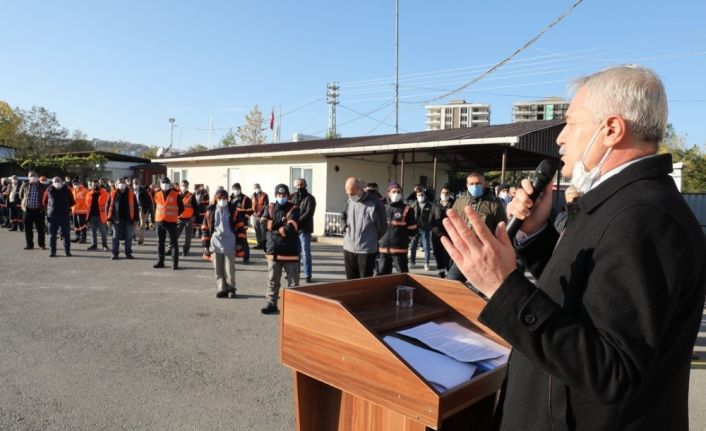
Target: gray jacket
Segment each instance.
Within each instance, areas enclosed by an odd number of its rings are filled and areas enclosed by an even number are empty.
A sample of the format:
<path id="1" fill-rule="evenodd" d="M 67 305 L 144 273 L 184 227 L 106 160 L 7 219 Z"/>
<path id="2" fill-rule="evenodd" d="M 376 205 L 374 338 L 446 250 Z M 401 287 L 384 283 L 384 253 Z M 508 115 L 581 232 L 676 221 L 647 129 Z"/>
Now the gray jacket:
<path id="1" fill-rule="evenodd" d="M 385 233 L 387 229 L 387 222 L 385 216 L 385 208 L 382 202 L 372 194 L 366 192 L 357 203 L 349 199 L 345 205 L 343 214 L 345 225 L 345 230 L 343 246 L 344 250 L 354 253 L 373 253 L 377 252 L 378 246 L 378 241 Z"/>

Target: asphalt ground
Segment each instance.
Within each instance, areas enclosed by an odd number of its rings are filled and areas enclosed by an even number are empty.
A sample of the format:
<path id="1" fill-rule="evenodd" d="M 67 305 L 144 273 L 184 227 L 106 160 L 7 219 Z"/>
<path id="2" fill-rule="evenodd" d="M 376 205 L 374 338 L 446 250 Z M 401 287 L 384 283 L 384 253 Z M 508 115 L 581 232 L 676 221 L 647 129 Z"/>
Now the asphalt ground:
<path id="1" fill-rule="evenodd" d="M 109 260 L 110 252 L 86 252 L 86 245 L 72 244 L 74 257 L 49 258 L 46 250 L 23 251 L 24 234 L 0 229 L 0 430 L 294 430 L 294 409 L 291 371 L 280 365 L 278 355 L 279 317 L 262 315 L 259 310 L 265 305 L 266 267 L 262 251 L 252 250 L 251 265 L 236 264 L 238 299 L 217 299 L 213 268 L 197 254 L 181 259 L 179 271 L 151 268 L 156 259 L 156 240 L 150 231 L 144 246 L 134 246 L 135 260 Z M 345 278 L 339 244 L 313 243 L 314 281 L 333 281 Z M 706 430 L 706 361 L 693 362 L 690 404 L 691 429 Z M 697 354 L 706 359 L 706 318 L 697 341 Z"/>

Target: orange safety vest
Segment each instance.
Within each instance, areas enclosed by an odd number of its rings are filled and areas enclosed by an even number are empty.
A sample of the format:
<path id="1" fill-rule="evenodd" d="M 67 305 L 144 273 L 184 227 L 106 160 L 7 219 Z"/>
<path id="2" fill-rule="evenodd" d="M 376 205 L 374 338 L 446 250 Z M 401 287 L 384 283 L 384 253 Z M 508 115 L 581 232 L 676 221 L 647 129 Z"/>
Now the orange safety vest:
<path id="1" fill-rule="evenodd" d="M 109 194 L 104 188 L 100 187 L 99 190 L 98 204 L 100 219 L 102 224 L 105 224 L 107 221 L 106 206 Z M 93 196 L 93 192 L 91 189 L 86 196 L 85 202 L 89 212 L 92 205 Z"/>
<path id="2" fill-rule="evenodd" d="M 164 194 L 163 190 L 155 194 L 155 202 L 156 206 L 155 219 L 156 222 L 171 222 L 176 223 L 178 219 L 178 207 L 177 200 L 179 197 L 179 192 L 173 189 L 170 189 L 165 200 Z"/>
<path id="3" fill-rule="evenodd" d="M 191 205 L 192 192 L 188 192 L 184 195 L 183 199 L 184 211 L 180 214 L 179 218 L 184 219 L 189 219 L 194 216 L 194 209 Z"/>
<path id="4" fill-rule="evenodd" d="M 135 207 L 135 199 L 134 192 L 130 189 L 126 189 L 124 193 L 128 193 L 129 213 L 129 217 L 131 221 L 134 221 Z M 115 189 L 111 192 L 110 199 L 110 203 L 111 201 L 110 207 L 108 211 L 108 218 L 112 220 L 113 210 L 115 199 L 119 190 Z M 99 207 L 100 205 L 100 197 L 99 199 Z"/>
<path id="5" fill-rule="evenodd" d="M 84 215 L 88 214 L 89 209 L 86 205 L 86 197 L 88 193 L 88 189 L 83 186 L 78 186 L 80 187 L 73 188 L 72 192 L 74 197 L 75 204 L 72 208 L 73 215 Z"/>

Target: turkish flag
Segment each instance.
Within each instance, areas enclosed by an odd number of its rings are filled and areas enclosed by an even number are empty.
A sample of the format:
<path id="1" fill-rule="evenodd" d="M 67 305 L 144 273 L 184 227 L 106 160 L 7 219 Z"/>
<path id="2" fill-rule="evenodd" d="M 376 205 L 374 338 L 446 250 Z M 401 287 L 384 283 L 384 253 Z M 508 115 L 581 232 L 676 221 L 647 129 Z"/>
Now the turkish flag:
<path id="1" fill-rule="evenodd" d="M 270 120 L 269 125 L 270 130 L 273 130 L 274 126 L 275 117 L 274 108 L 273 108 L 271 112 Z"/>

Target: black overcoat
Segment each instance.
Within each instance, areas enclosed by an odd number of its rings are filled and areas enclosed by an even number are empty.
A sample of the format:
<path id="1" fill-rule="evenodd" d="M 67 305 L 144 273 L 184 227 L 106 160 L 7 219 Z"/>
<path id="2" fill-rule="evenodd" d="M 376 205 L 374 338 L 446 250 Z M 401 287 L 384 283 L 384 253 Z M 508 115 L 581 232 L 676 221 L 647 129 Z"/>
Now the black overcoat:
<path id="1" fill-rule="evenodd" d="M 518 271 L 510 275 L 483 310 L 481 320 L 513 345 L 498 417 L 499 429 L 509 430 L 688 430 L 688 392 L 691 352 L 702 319 L 706 281 L 704 236 L 693 214 L 682 198 L 669 174 L 672 168 L 671 155 L 659 155 L 637 161 L 603 182 L 578 199 L 579 210 L 560 238 L 551 224 L 518 252 L 538 278 L 537 288 Z"/>

